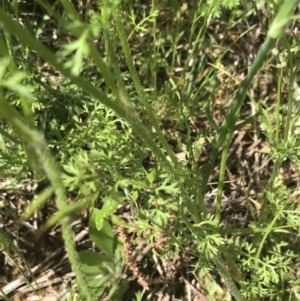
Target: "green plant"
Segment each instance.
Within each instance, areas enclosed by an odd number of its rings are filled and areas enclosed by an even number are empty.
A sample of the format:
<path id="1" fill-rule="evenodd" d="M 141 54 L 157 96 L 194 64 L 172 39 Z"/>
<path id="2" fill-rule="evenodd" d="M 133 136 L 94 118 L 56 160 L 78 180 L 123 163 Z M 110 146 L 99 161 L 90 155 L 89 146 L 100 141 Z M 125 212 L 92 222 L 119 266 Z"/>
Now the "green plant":
<path id="1" fill-rule="evenodd" d="M 216 17 L 220 17 L 222 14 L 222 10 L 226 9 L 230 10 L 231 9 L 233 10 L 238 8 L 241 3 L 241 1 L 239 0 L 208 0 L 204 1 L 201 1 L 200 5 L 202 8 L 202 14 L 205 15 L 209 14 L 212 18 Z"/>
<path id="2" fill-rule="evenodd" d="M 83 267 L 83 271 L 85 272 L 89 286 L 93 291 L 96 296 L 101 296 L 105 290 L 109 290 L 108 295 L 109 298 L 115 300 L 121 300 L 123 294 L 128 284 L 128 280 L 122 281 L 121 277 L 122 275 L 125 262 L 123 247 L 107 221 L 103 221 L 101 227 L 99 227 L 99 210 L 94 209 L 89 222 L 89 231 L 90 237 L 97 247 L 105 253 L 103 255 L 96 252 L 88 251 L 83 251 L 78 254 Z"/>
<path id="3" fill-rule="evenodd" d="M 288 102 L 282 105 L 282 88 L 296 89 L 295 51 L 291 51 L 284 30 L 298 1 L 284 1 L 278 10 L 269 10 L 269 19 L 274 19 L 260 50 L 235 94 L 233 104 L 223 112 L 224 119 L 219 127 L 213 116 L 214 97 L 219 87 L 216 71 L 225 72 L 218 65 L 228 51 L 229 47 L 217 57 L 205 53 L 213 41 L 207 37 L 213 19 L 220 16 L 220 6 L 230 9 L 240 7 L 242 1 L 207 1 L 202 8 L 171 6 L 176 10 L 166 16 L 165 33 L 159 33 L 158 21 L 165 7 L 155 1 L 150 9 L 144 7 L 139 13 L 132 5 L 129 16 L 123 13 L 123 4 L 118 1 L 99 1 L 98 10 L 90 8 L 85 20 L 81 18 L 71 2 L 62 0 L 63 14 L 41 0 L 39 4 L 46 14 L 57 22 L 62 30 L 71 35 L 70 42 L 60 42 L 60 50 L 54 52 L 41 43 L 32 32 L 28 32 L 1 7 L 0 12 L 5 38 L 1 40 L 0 98 L 1 114 L 5 120 L 1 125 L 1 136 L 9 142 L 9 146 L 2 142 L 2 148 L 7 155 L 1 155 L 2 169 L 13 165 L 18 172 L 4 173 L 14 177 L 21 169 L 27 175 L 32 172 L 38 180 L 47 178 L 51 184 L 31 204 L 22 217 L 27 219 L 55 193 L 57 201 L 58 212 L 47 221 L 43 229 L 49 228 L 59 221 L 62 227 L 64 239 L 82 299 L 93 300 L 105 293 L 113 300 L 121 300 L 133 279 L 138 278 L 144 288 L 150 286 L 134 264 L 130 248 L 142 240 L 155 245 L 162 258 L 182 253 L 189 253 L 198 261 L 204 262 L 203 267 L 195 265 L 194 274 L 209 273 L 221 276 L 228 290 L 238 300 L 280 297 L 284 299 L 288 295 L 276 286 L 288 287 L 291 296 L 296 296 L 298 284 L 295 277 L 288 277 L 297 258 L 296 251 L 287 249 L 292 243 L 287 228 L 295 235 L 299 226 L 297 201 L 290 202 L 290 189 L 278 181 L 280 166 L 288 159 L 299 168 L 297 131 L 294 127 L 297 123 L 299 114 L 295 108 L 298 100 L 297 91 L 288 94 Z M 259 217 L 247 229 L 220 229 L 226 167 L 234 132 L 255 121 L 259 114 L 262 131 L 269 141 L 274 165 L 270 182 L 258 200 L 262 205 Z M 279 37 L 283 48 L 278 57 L 278 92 L 276 106 L 266 110 L 247 93 L 275 42 Z M 26 73 L 19 72 L 13 36 L 22 44 L 20 51 L 30 50 L 33 55 L 50 63 L 64 78 L 59 82 L 45 84 L 28 68 Z M 97 245 L 97 250 L 76 253 L 70 226 L 71 216 L 87 208 L 93 209 L 89 224 L 90 239 Z M 221 149 L 221 153 L 215 213 L 209 213 L 205 203 L 205 194 Z M 194 153 L 203 151 L 202 141 L 204 137 L 211 142 L 212 148 L 209 157 L 199 170 Z M 259 113 L 238 121 L 246 95 L 252 100 Z M 195 132 L 189 121 L 196 115 L 206 114 L 209 130 Z M 117 227 L 136 228 L 136 241 L 128 242 L 128 235 L 119 230 L 119 236 L 123 238 L 124 248 L 114 232 Z M 134 47 L 145 41 L 142 37 L 149 30 L 150 46 L 142 56 Z M 130 211 L 134 222 L 130 223 L 117 215 L 120 207 Z M 172 135 L 161 128 L 167 118 L 176 125 Z M 175 154 L 178 150 L 184 152 L 189 162 L 179 162 Z M 132 268 L 132 275 L 122 279 L 126 264 Z M 184 41 L 190 51 L 181 52 L 177 51 Z M 94 43 L 101 29 L 101 48 Z M 220 286 L 210 279 L 211 289 L 217 291 Z M 207 62 L 213 58 L 214 68 L 206 69 Z M 176 137 L 176 147 L 171 147 L 169 140 Z M 191 12 L 189 23 L 182 16 Z M 286 110 L 286 117 L 281 117 L 280 109 Z M 248 242 L 241 239 L 241 235 L 248 235 Z M 238 22 L 250 15 L 243 13 Z M 254 11 L 259 12 L 259 8 L 252 2 Z M 141 75 L 149 71 L 150 79 Z M 206 291 L 210 298 L 214 298 L 214 293 Z M 197 52 L 204 53 L 198 61 Z M 287 254 L 283 261 L 280 255 L 284 252 Z M 136 299 L 142 299 L 141 294 L 136 293 Z M 47 145 L 40 131 L 46 135 Z M 71 202 L 67 200 L 67 194 L 72 196 Z M 43 93 L 40 100 L 34 96 Z M 95 73 L 89 75 L 90 67 Z M 276 126 L 271 126 L 274 118 Z"/>

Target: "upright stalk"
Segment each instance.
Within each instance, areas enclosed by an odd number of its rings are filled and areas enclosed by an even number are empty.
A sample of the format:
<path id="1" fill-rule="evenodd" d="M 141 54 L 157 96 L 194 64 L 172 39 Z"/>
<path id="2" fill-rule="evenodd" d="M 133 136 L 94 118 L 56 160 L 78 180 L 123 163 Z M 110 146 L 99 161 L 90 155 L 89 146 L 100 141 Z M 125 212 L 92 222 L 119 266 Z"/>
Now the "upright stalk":
<path id="1" fill-rule="evenodd" d="M 40 165 L 53 186 L 56 197 L 57 206 L 59 210 L 63 210 L 68 206 L 65 192 L 57 166 L 46 146 L 44 139 L 37 131 L 28 127 L 21 116 L 5 99 L 0 92 L 0 102 L 1 110 L 0 112 L 7 122 L 11 123 L 14 127 L 16 131 L 22 139 L 29 150 L 30 149 L 36 156 Z M 78 290 L 81 294 L 82 298 L 84 298 L 88 301 L 93 301 L 96 299 L 89 287 L 84 275 L 75 245 L 69 217 L 65 216 L 60 221 L 62 228 L 62 233 L 72 269 L 76 276 Z"/>
<path id="2" fill-rule="evenodd" d="M 135 68 L 133 64 L 133 59 L 131 55 L 131 52 L 124 29 L 124 25 L 123 25 L 121 13 L 119 11 L 118 7 L 113 8 L 113 16 L 118 34 L 120 39 L 126 61 L 130 73 L 140 100 L 146 109 L 147 113 L 154 128 L 158 136 L 160 142 L 163 148 L 171 159 L 176 169 L 180 168 L 178 161 L 175 156 L 172 150 L 168 144 L 162 132 L 155 116 L 153 110 L 148 101 L 142 85 L 139 78 Z"/>

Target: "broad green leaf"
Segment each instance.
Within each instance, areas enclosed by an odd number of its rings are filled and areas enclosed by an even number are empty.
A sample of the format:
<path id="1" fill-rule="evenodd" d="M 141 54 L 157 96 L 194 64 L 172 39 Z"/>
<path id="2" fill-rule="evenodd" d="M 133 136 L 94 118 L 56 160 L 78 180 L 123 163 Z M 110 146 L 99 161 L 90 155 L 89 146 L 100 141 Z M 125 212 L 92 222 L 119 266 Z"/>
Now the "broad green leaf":
<path id="1" fill-rule="evenodd" d="M 130 284 L 131 279 L 126 279 L 121 282 L 122 283 L 118 282 L 114 283 L 109 293 L 109 300 L 120 301 L 124 300 L 124 295 L 128 288 L 129 282 Z"/>
<path id="2" fill-rule="evenodd" d="M 97 216 L 100 211 L 99 209 L 94 208 L 91 216 L 89 222 L 89 231 L 90 237 L 95 244 L 108 256 L 113 259 L 116 248 L 121 249 L 122 245 L 117 236 L 113 231 L 108 221 L 105 220 L 103 223 L 103 226 L 101 230 L 97 230 L 96 222 L 97 218 Z"/>
<path id="3" fill-rule="evenodd" d="M 89 251 L 83 251 L 79 253 L 79 257 L 82 267 L 84 273 L 87 279 L 89 287 L 93 290 L 94 294 L 98 296 L 102 295 L 105 288 L 109 283 L 111 279 L 111 275 L 109 275 L 103 265 L 105 262 L 109 262 L 110 259 L 106 256 L 104 256 L 95 252 Z"/>
<path id="4" fill-rule="evenodd" d="M 148 172 L 146 176 L 150 184 L 152 185 L 157 175 L 157 170 L 155 167 L 149 174 Z"/>
<path id="5" fill-rule="evenodd" d="M 103 268 L 103 262 L 107 262 L 110 261 L 110 258 L 104 255 L 102 255 L 96 252 L 88 251 L 81 251 L 80 253 L 79 251 L 79 256 L 82 266 L 83 270 L 87 277 L 95 277 L 104 273 L 105 271 Z"/>

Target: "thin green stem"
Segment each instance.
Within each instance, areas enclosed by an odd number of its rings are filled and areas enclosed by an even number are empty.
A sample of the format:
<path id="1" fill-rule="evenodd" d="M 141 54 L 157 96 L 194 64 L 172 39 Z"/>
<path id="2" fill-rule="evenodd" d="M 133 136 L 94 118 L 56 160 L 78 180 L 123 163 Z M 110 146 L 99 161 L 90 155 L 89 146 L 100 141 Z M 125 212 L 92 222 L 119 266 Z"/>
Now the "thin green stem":
<path id="1" fill-rule="evenodd" d="M 281 118 L 280 117 L 281 102 L 282 90 L 282 69 L 277 72 L 280 73 L 278 77 L 277 90 L 277 95 L 276 112 L 276 119 L 275 136 L 275 145 L 278 146 L 279 142 L 279 130 Z"/>
<path id="2" fill-rule="evenodd" d="M 284 136 L 283 141 L 286 146 L 289 139 L 289 135 L 291 131 L 291 124 L 293 108 L 294 104 L 293 103 L 294 99 L 295 83 L 296 69 L 294 66 L 294 54 L 291 52 L 290 47 L 289 41 L 287 41 L 287 39 L 286 35 L 284 35 L 282 40 L 288 55 L 287 54 L 288 62 L 288 67 L 290 74 L 289 73 L 288 91 L 290 91 L 289 95 L 288 96 L 288 107 L 286 119 L 284 123 L 285 127 L 284 128 Z"/>
<path id="3" fill-rule="evenodd" d="M 256 253 L 255 258 L 255 262 L 258 262 L 260 255 L 262 251 L 262 249 L 267 238 L 271 231 L 272 231 L 273 227 L 281 214 L 282 214 L 282 212 L 278 212 L 271 222 L 272 223 L 269 223 L 265 232 L 262 238 L 260 239 L 259 246 Z"/>
<path id="4" fill-rule="evenodd" d="M 218 230 L 219 228 L 219 224 L 221 216 L 221 207 L 223 192 L 224 181 L 226 168 L 226 164 L 230 145 L 233 131 L 229 131 L 226 136 L 226 139 L 224 144 L 223 149 L 220 167 L 218 184 L 218 188 L 216 204 L 215 217 L 216 223 L 218 226 Z"/>
<path id="5" fill-rule="evenodd" d="M 1 113 L 6 120 L 13 125 L 15 129 L 24 142 L 27 148 L 35 154 L 41 167 L 52 184 L 55 194 L 56 194 L 57 206 L 59 210 L 65 210 L 68 206 L 67 199 L 58 168 L 50 153 L 42 136 L 35 130 L 28 127 L 19 114 L 14 108 L 10 106 L 1 93 L 0 95 Z M 62 233 L 72 269 L 76 275 L 77 285 L 82 297 L 89 301 L 94 301 L 95 297 L 89 288 L 84 274 L 82 270 L 80 261 L 77 253 L 70 222 L 70 218 L 68 216 L 64 216 L 60 221 L 62 228 Z"/>
<path id="6" fill-rule="evenodd" d="M 274 42 L 267 38 L 261 50 L 253 64 L 246 78 L 241 85 L 238 91 L 235 99 L 226 117 L 215 138 L 214 143 L 214 147 L 210 157 L 210 161 L 206 167 L 207 168 L 204 172 L 204 178 L 201 179 L 205 181 L 202 187 L 205 188 L 202 192 L 204 195 L 206 188 L 207 182 L 217 156 L 219 147 L 223 144 L 224 139 L 226 139 L 223 152 L 221 165 L 220 170 L 220 174 L 218 192 L 218 197 L 216 211 L 216 219 L 219 220 L 220 218 L 220 213 L 221 201 L 226 163 L 229 148 L 230 140 L 239 112 L 251 81 L 258 70 L 262 64 L 265 57 L 268 51 L 271 47 Z M 214 261 L 220 273 L 224 278 L 225 283 L 230 290 L 234 297 L 238 300 L 246 300 L 239 292 L 232 280 L 231 277 L 224 266 L 221 259 L 218 258 Z"/>
<path id="7" fill-rule="evenodd" d="M 159 140 L 163 147 L 163 148 L 171 159 L 176 169 L 181 168 L 172 150 L 168 144 L 162 132 L 155 116 L 153 110 L 148 101 L 142 85 L 139 78 L 135 68 L 133 64 L 133 60 L 131 55 L 131 51 L 127 41 L 127 38 L 124 30 L 124 26 L 122 20 L 121 14 L 116 7 L 113 11 L 113 16 L 118 34 L 122 45 L 123 50 L 127 65 L 133 81 L 140 100 L 145 107 L 148 115 L 153 126 L 158 136 Z"/>
<path id="8" fill-rule="evenodd" d="M 223 278 L 226 285 L 230 291 L 237 301 L 246 301 L 246 300 L 241 294 L 232 280 L 232 279 L 229 273 L 222 262 L 222 260 L 219 256 L 215 256 L 213 260 L 220 274 Z"/>
<path id="9" fill-rule="evenodd" d="M 214 166 L 215 161 L 217 157 L 219 148 L 221 147 L 226 137 L 228 131 L 234 129 L 239 113 L 251 82 L 253 78 L 258 71 L 260 67 L 261 67 L 268 52 L 271 49 L 274 42 L 271 38 L 267 37 L 261 48 L 248 73 L 246 77 L 239 87 L 235 98 L 222 124 L 214 138 L 213 143 L 213 149 L 210 156 L 209 160 L 201 169 L 200 187 L 202 197 L 205 194 L 208 180 Z"/>

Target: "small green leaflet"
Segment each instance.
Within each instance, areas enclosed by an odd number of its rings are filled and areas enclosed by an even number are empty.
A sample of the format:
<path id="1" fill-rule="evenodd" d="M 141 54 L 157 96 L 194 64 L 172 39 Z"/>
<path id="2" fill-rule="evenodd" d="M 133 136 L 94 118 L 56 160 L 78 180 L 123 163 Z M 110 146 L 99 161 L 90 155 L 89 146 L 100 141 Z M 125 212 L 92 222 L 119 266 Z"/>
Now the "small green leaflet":
<path id="1" fill-rule="evenodd" d="M 99 232 L 103 227 L 103 224 L 106 218 L 107 218 L 113 214 L 113 213 L 121 202 L 120 200 L 113 199 L 109 197 L 105 202 L 101 210 L 98 211 L 96 217 L 96 227 Z"/>

